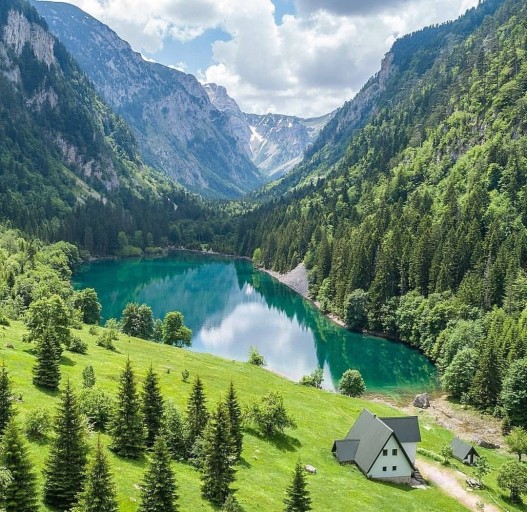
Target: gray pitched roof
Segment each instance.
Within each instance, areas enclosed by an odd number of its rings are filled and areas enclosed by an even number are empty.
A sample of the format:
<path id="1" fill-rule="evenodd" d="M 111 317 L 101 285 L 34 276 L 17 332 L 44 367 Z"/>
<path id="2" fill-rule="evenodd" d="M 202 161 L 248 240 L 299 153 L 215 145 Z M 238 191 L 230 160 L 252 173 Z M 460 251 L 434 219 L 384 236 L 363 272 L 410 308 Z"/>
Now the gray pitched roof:
<path id="1" fill-rule="evenodd" d="M 420 442 L 421 438 L 418 419 L 417 416 L 410 416 L 406 417 L 392 417 L 378 418 L 394 431 L 398 439 L 401 443 L 414 442 Z"/>
<path id="2" fill-rule="evenodd" d="M 357 449 L 359 445 L 359 440 L 353 440 L 345 439 L 335 441 L 333 447 L 332 451 L 336 456 L 340 464 L 341 463 L 354 462 Z"/>
<path id="3" fill-rule="evenodd" d="M 353 426 L 347 434 L 346 439 L 352 439 L 360 441 L 355 457 L 355 462 L 363 472 L 367 473 L 370 469 L 393 432 L 387 425 L 369 411 L 364 409 Z"/>
<path id="4" fill-rule="evenodd" d="M 456 458 L 463 460 L 472 452 L 475 455 L 479 457 L 479 455 L 473 446 L 463 441 L 458 438 L 454 438 L 450 445 Z"/>
<path id="5" fill-rule="evenodd" d="M 416 442 L 421 441 L 417 417 L 399 418 L 379 418 L 364 408 L 344 440 L 335 440 L 332 451 L 340 462 L 355 462 L 360 469 L 366 474 L 368 473 L 379 456 L 389 439 L 393 436 L 411 467 L 411 462 L 401 443 L 406 442 Z M 398 437 L 400 433 L 402 439 Z"/>

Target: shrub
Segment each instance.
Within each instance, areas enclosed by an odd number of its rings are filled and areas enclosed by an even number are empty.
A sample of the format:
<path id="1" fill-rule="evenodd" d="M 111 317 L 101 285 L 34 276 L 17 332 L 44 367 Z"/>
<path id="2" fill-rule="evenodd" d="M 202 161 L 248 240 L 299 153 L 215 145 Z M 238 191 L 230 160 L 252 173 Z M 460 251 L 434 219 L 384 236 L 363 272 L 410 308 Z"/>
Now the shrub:
<path id="1" fill-rule="evenodd" d="M 47 438 L 52 426 L 52 419 L 47 409 L 34 409 L 29 412 L 25 422 L 24 430 L 28 439 L 41 442 L 45 441 Z"/>
<path id="2" fill-rule="evenodd" d="M 102 390 L 95 388 L 84 388 L 79 395 L 79 407 L 81 412 L 87 417 L 89 422 L 95 429 L 104 431 L 108 425 L 114 408 L 114 400 L 110 395 Z"/>
<path id="3" fill-rule="evenodd" d="M 95 325 L 91 325 L 89 328 L 88 333 L 91 335 L 97 335 L 99 331 L 97 327 Z"/>
<path id="4" fill-rule="evenodd" d="M 248 416 L 262 434 L 267 437 L 271 437 L 277 433 L 282 433 L 286 427 L 296 428 L 296 424 L 292 417 L 287 412 L 284 405 L 282 395 L 278 392 L 270 392 L 262 397 L 259 402 L 253 403 L 248 412 Z"/>
<path id="5" fill-rule="evenodd" d="M 87 343 L 76 336 L 72 336 L 69 351 L 80 354 L 86 354 L 88 350 L 88 345 Z"/>
<path id="6" fill-rule="evenodd" d="M 107 329 L 100 334 L 97 340 L 96 345 L 114 351 L 116 350 L 113 341 L 118 339 L 117 332 L 113 329 Z"/>
<path id="7" fill-rule="evenodd" d="M 184 369 L 181 373 L 182 377 L 182 381 L 184 382 L 188 382 L 189 381 L 190 373 L 187 369 Z"/>
<path id="8" fill-rule="evenodd" d="M 361 396 L 364 392 L 366 387 L 362 376 L 358 370 L 347 369 L 344 373 L 342 377 L 339 382 L 339 392 L 345 395 L 355 397 Z"/>
<path id="9" fill-rule="evenodd" d="M 266 366 L 266 362 L 263 356 L 259 352 L 257 348 L 253 346 L 251 346 L 249 352 L 249 358 L 248 362 L 256 366 Z"/>
<path id="10" fill-rule="evenodd" d="M 309 375 L 303 376 L 299 382 L 302 385 L 310 387 L 314 387 L 318 389 L 322 389 L 323 375 L 323 371 L 321 368 L 317 368 Z"/>
<path id="11" fill-rule="evenodd" d="M 453 458 L 454 454 L 452 449 L 450 445 L 446 444 L 441 447 L 440 453 L 444 460 L 443 465 L 449 465 L 450 463 L 450 459 Z"/>

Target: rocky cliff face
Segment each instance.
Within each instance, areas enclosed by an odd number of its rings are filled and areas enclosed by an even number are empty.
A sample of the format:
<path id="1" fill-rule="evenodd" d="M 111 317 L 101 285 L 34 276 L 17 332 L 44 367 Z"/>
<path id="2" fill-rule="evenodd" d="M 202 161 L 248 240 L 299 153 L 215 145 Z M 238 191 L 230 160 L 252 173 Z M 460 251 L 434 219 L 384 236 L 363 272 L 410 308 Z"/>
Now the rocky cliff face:
<path id="1" fill-rule="evenodd" d="M 131 125 L 146 163 L 166 173 L 193 191 L 216 197 L 236 197 L 262 184 L 261 174 L 251 161 L 244 147 L 240 144 L 233 121 L 213 105 L 208 96 L 195 77 L 155 63 L 147 62 L 113 31 L 76 7 L 66 4 L 51 2 L 34 2 L 35 6 L 46 20 L 51 30 L 75 57 L 105 101 Z"/>
<path id="2" fill-rule="evenodd" d="M 330 114 L 312 119 L 302 119 L 297 117 L 275 114 L 260 115 L 243 113 L 235 101 L 228 94 L 225 88 L 216 84 L 206 84 L 204 87 L 207 92 L 212 103 L 222 112 L 228 115 L 231 129 L 237 139 L 241 149 L 245 151 L 257 167 L 269 177 L 276 178 L 286 173 L 301 161 L 305 151 L 314 140 L 334 114 Z"/>
<path id="3" fill-rule="evenodd" d="M 55 38 L 46 29 L 44 25 L 32 20 L 30 15 L 16 9 L 17 4 L 13 3 L 13 8 L 6 10 L 5 22 L 0 31 L 0 74 L 11 83 L 23 98 L 24 105 L 35 121 L 41 124 L 42 133 L 50 146 L 57 150 L 63 163 L 72 170 L 83 180 L 90 180 L 107 191 L 119 188 L 120 184 L 112 159 L 108 151 L 102 150 L 96 154 L 90 154 L 80 141 L 66 133 L 60 123 L 53 125 L 48 120 L 68 111 L 71 97 L 62 82 L 64 77 L 58 57 Z"/>

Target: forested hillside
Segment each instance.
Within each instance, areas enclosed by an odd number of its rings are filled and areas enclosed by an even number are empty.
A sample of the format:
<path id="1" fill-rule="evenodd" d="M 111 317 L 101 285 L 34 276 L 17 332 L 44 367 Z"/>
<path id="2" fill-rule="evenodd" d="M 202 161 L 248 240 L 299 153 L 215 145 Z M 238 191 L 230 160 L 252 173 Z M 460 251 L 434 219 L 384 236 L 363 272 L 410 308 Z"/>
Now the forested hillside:
<path id="1" fill-rule="evenodd" d="M 488 0 L 455 22 L 423 30 L 398 41 L 384 61 L 384 92 L 374 101 L 366 120 L 340 131 L 349 135 L 343 158 L 323 172 L 317 167 L 297 169 L 296 189 L 284 199 L 276 199 L 243 219 L 238 234 L 239 249 L 267 267 L 285 272 L 303 260 L 310 270 L 312 296 L 320 302 L 323 309 L 340 315 L 351 327 L 381 330 L 418 347 L 438 362 L 446 378 L 463 372 L 465 381 L 455 387 L 445 380 L 445 387 L 468 402 L 490 411 L 505 401 L 501 388 L 512 375 L 508 363 L 525 357 L 527 350 L 526 313 L 521 314 L 527 297 L 527 42 L 527 2 L 518 0 Z M 341 118 L 338 113 L 322 135 L 318 154 L 331 154 L 334 148 L 328 140 L 329 132 Z"/>
<path id="2" fill-rule="evenodd" d="M 0 8 L 0 220 L 9 220 L 11 224 L 45 240 L 66 240 L 74 242 L 96 254 L 114 253 L 131 244 L 127 240 L 136 239 L 134 245 L 140 248 L 178 242 L 182 230 L 177 226 L 185 219 L 200 219 L 203 214 L 203 206 L 180 187 L 145 167 L 138 156 L 135 140 L 126 124 L 103 104 L 84 75 L 62 45 L 48 31 L 45 23 L 25 0 L 2 0 Z M 118 234 L 121 230 L 125 236 L 118 241 Z"/>

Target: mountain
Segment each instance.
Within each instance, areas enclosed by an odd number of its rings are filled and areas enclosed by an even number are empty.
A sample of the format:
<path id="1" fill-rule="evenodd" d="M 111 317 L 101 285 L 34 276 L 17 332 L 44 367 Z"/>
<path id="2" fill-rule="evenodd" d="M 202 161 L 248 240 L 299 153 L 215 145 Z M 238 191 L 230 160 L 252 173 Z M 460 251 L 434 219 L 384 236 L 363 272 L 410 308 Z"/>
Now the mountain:
<path id="1" fill-rule="evenodd" d="M 184 219 L 199 218 L 203 210 L 198 201 L 182 189 L 144 165 L 139 156 L 134 138 L 124 121 L 113 113 L 101 100 L 86 77 L 65 49 L 48 30 L 46 24 L 30 4 L 22 0 L 2 0 L 0 7 L 0 220 L 47 240 L 62 239 L 75 242 L 95 254 L 107 254 L 117 250 L 119 231 L 125 236 L 148 239 L 151 245 L 161 245 L 164 236 L 169 244 L 170 230 Z"/>
<path id="2" fill-rule="evenodd" d="M 51 30 L 73 55 L 105 101 L 129 123 L 138 142 L 141 153 L 146 163 L 170 176 L 192 191 L 213 197 L 237 197 L 263 183 L 261 174 L 251 161 L 244 146 L 240 144 L 233 130 L 231 120 L 211 103 L 207 94 L 194 76 L 151 62 L 146 61 L 108 27 L 74 6 L 58 2 L 34 2 L 35 6 L 48 23 Z"/>
<path id="3" fill-rule="evenodd" d="M 527 3 L 523 0 L 485 0 L 457 20 L 418 31 L 396 41 L 383 63 L 382 71 L 370 80 L 358 97 L 340 109 L 315 142 L 304 161 L 270 191 L 270 200 L 240 219 L 237 246 L 268 268 L 284 272 L 303 261 L 309 270 L 311 296 L 318 301 L 322 309 L 342 317 L 350 327 L 384 332 L 419 348 L 437 362 L 447 381 L 463 373 L 467 377 L 453 393 L 483 410 L 498 412 L 501 386 L 506 386 L 508 364 L 527 355 L 527 109 Z"/>
<path id="4" fill-rule="evenodd" d="M 213 104 L 222 112 L 228 114 L 232 131 L 253 162 L 265 175 L 276 178 L 285 174 L 302 161 L 306 149 L 312 144 L 326 124 L 331 120 L 333 113 L 310 119 L 304 119 L 293 116 L 274 114 L 260 115 L 243 113 L 235 101 L 228 94 L 225 88 L 211 83 L 204 86 Z"/>

